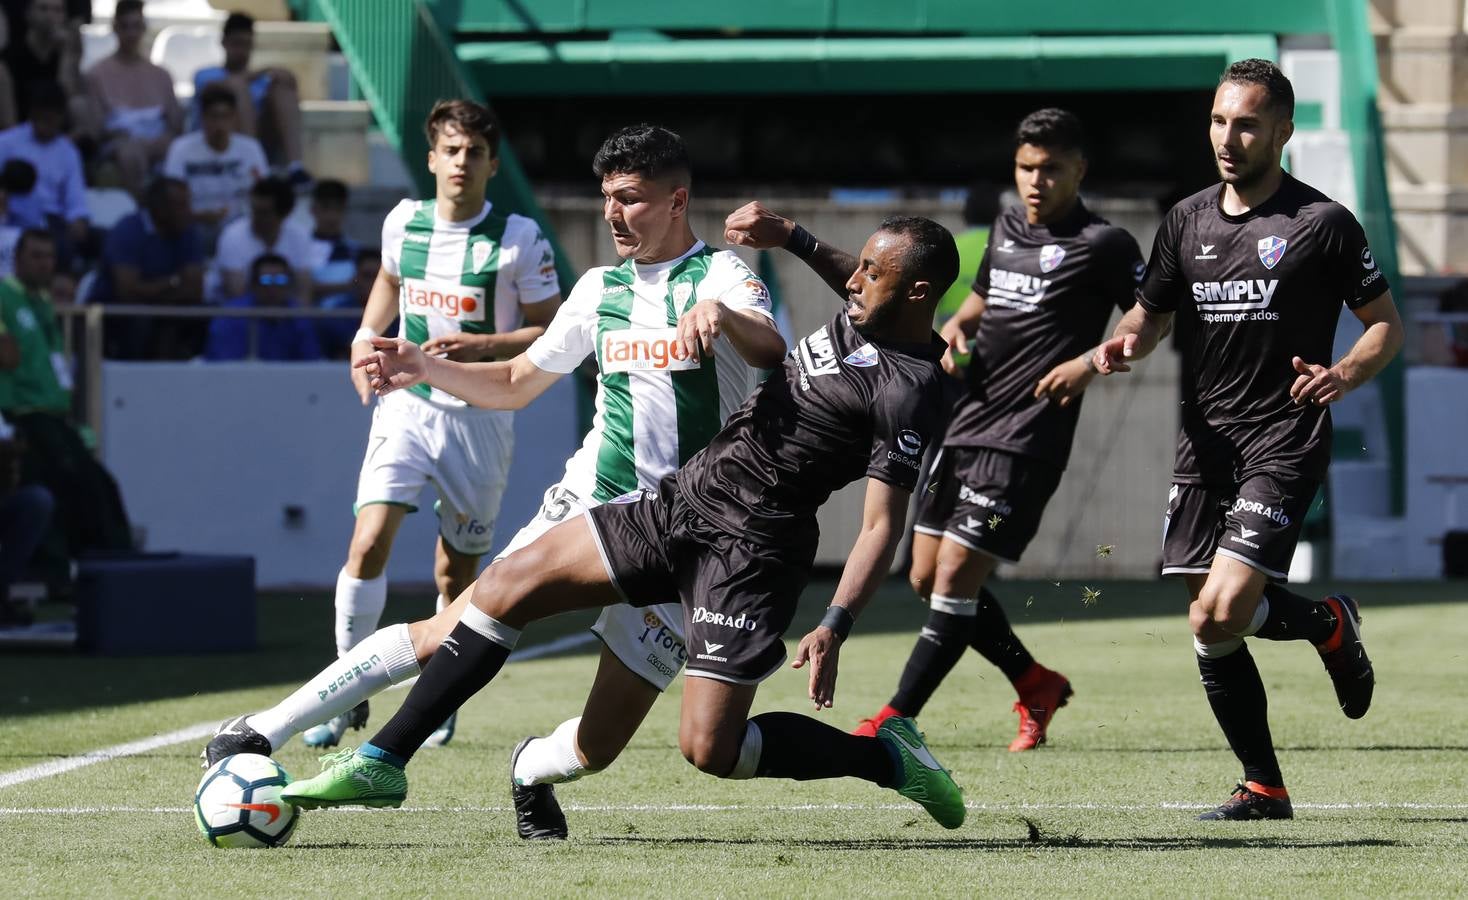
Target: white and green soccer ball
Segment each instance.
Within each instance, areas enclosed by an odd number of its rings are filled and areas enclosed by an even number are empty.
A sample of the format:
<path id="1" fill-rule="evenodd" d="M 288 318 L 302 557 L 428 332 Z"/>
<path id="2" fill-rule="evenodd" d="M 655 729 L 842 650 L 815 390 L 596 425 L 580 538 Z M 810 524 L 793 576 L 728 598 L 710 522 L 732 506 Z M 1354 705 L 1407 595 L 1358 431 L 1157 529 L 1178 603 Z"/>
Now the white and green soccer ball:
<path id="1" fill-rule="evenodd" d="M 224 848 L 259 848 L 280 846 L 287 842 L 296 826 L 300 810 L 281 799 L 280 792 L 291 780 L 289 774 L 272 758 L 257 754 L 235 754 L 219 761 L 206 772 L 200 782 L 195 794 L 195 820 L 202 834 L 214 846 Z"/>

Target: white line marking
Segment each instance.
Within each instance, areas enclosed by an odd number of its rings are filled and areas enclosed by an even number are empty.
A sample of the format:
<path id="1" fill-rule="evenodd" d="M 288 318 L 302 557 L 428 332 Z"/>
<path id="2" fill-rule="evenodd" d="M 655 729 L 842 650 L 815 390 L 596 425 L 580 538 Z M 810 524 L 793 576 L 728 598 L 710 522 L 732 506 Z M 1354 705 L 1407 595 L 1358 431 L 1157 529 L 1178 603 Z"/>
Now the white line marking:
<path id="1" fill-rule="evenodd" d="M 811 803 L 807 804 L 747 805 L 743 804 L 572 804 L 562 806 L 569 812 L 783 812 L 913 810 L 912 804 Z M 1212 803 L 1172 801 L 1153 804 L 1050 803 L 1020 804 L 994 804 L 975 802 L 966 804 L 968 809 L 987 812 L 1072 811 L 1119 811 L 1195 810 L 1211 808 Z M 80 807 L 0 807 L 0 815 L 89 815 L 119 813 L 141 813 L 180 814 L 191 812 L 192 807 L 120 806 Z M 1310 810 L 1350 810 L 1459 811 L 1468 809 L 1468 804 L 1356 802 L 1352 803 L 1296 803 L 1294 808 Z M 332 813 L 359 813 L 363 812 L 409 814 L 444 813 L 508 813 L 514 809 L 510 806 L 455 806 L 406 807 L 397 809 L 369 810 L 357 807 L 325 809 L 321 811 Z"/>
<path id="2" fill-rule="evenodd" d="M 55 760 L 0 774 L 0 789 L 61 774 L 98 763 L 142 754 L 164 747 L 208 737 L 212 735 L 220 720 L 210 720 L 163 734 Z M 518 650 L 511 654 L 510 661 L 528 660 L 560 652 L 595 640 L 595 636 L 589 632 L 580 632 Z"/>

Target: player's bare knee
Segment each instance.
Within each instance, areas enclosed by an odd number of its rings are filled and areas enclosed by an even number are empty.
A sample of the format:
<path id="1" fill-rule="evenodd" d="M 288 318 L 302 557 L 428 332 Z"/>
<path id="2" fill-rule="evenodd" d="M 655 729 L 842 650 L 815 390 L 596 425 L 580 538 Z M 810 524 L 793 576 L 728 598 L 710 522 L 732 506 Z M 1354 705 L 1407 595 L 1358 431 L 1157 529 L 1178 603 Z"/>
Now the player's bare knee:
<path id="1" fill-rule="evenodd" d="M 925 601 L 932 595 L 934 582 L 933 574 L 930 570 L 920 572 L 915 569 L 909 575 L 909 584 L 917 595 Z"/>
<path id="2" fill-rule="evenodd" d="M 708 733 L 680 734 L 680 748 L 686 760 L 702 772 L 721 778 L 727 777 L 732 771 L 737 761 L 738 745 L 729 746 L 719 740 L 717 735 Z"/>
<path id="3" fill-rule="evenodd" d="M 1190 621 L 1193 625 L 1194 634 L 1202 638 L 1218 632 L 1231 636 L 1238 634 L 1248 626 L 1253 613 L 1252 605 L 1240 591 L 1229 586 L 1205 585 L 1190 608 Z"/>

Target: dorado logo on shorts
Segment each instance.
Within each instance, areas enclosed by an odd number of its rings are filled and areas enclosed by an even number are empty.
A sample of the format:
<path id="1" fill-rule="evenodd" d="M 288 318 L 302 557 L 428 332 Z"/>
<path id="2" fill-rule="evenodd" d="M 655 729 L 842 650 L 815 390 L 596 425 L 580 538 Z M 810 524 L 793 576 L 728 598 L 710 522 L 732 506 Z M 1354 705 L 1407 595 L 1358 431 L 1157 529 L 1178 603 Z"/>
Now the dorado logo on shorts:
<path id="1" fill-rule="evenodd" d="M 651 329 L 630 328 L 604 332 L 601 343 L 601 368 L 603 372 L 664 371 L 680 371 L 698 368 L 700 362 L 696 355 L 692 357 L 676 338 L 677 328 Z"/>
<path id="2" fill-rule="evenodd" d="M 478 287 L 404 277 L 402 281 L 402 296 L 406 313 L 412 315 L 434 315 L 452 320 L 481 322 L 485 321 L 485 289 Z"/>

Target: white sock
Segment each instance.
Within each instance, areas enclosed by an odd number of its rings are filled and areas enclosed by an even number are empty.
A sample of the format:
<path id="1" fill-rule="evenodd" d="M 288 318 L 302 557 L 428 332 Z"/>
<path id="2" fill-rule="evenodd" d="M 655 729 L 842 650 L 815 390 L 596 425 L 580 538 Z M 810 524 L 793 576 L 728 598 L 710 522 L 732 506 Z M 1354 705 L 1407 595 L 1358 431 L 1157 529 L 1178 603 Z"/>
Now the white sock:
<path id="1" fill-rule="evenodd" d="M 562 783 L 576 780 L 589 772 L 580 760 L 576 750 L 575 737 L 581 720 L 579 716 L 561 723 L 548 737 L 532 739 L 521 751 L 517 759 L 513 774 L 515 781 L 522 786 L 529 786 L 541 783 Z"/>
<path id="2" fill-rule="evenodd" d="M 387 597 L 387 584 L 385 574 L 371 579 L 360 579 L 348 576 L 343 568 L 338 577 L 335 598 L 336 621 L 335 632 L 338 655 L 343 656 L 365 637 L 376 630 L 385 606 Z"/>
<path id="3" fill-rule="evenodd" d="M 749 779 L 755 777 L 762 752 L 762 733 L 759 728 L 754 722 L 750 721 L 747 725 L 744 737 L 741 743 L 740 754 L 732 771 L 725 777 L 729 779 Z"/>
<path id="4" fill-rule="evenodd" d="M 440 612 L 449 606 L 453 602 L 440 593 L 437 596 L 435 608 L 436 612 Z"/>
<path id="5" fill-rule="evenodd" d="M 339 658 L 270 710 L 248 716 L 246 723 L 267 738 L 273 750 L 277 750 L 296 733 L 344 713 L 391 684 L 399 683 L 419 673 L 420 669 L 407 623 L 384 628 L 370 635 L 344 656 Z"/>

